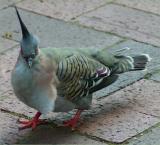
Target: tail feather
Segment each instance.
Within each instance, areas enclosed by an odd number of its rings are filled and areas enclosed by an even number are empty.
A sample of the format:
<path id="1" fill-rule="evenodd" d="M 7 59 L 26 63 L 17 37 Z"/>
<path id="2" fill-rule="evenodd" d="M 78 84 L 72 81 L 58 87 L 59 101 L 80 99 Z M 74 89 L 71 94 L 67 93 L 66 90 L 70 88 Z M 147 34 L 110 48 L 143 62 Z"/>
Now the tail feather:
<path id="1" fill-rule="evenodd" d="M 134 69 L 134 61 L 132 57 L 128 56 L 119 55 L 114 57 L 119 61 L 113 65 L 112 68 L 112 73 L 121 73 L 129 71 L 132 69 Z"/>
<path id="2" fill-rule="evenodd" d="M 117 64 L 115 64 L 112 68 L 112 72 L 115 73 L 121 73 L 129 71 L 143 70 L 147 68 L 146 67 L 147 63 L 151 60 L 150 56 L 147 54 L 140 54 L 142 55 L 137 55 L 132 57 L 130 56 L 114 56 L 119 60 Z"/>
<path id="3" fill-rule="evenodd" d="M 141 55 L 140 55 L 132 57 L 134 61 L 134 66 L 133 70 L 144 70 L 145 69 L 148 62 L 152 60 L 151 59 L 149 55 L 147 54 L 143 54 Z"/>

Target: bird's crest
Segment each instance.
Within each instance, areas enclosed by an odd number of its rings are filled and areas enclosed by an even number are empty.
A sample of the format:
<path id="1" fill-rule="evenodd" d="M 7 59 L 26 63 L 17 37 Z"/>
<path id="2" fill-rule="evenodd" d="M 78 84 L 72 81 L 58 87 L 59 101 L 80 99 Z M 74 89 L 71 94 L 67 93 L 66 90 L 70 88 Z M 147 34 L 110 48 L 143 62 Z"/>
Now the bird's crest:
<path id="1" fill-rule="evenodd" d="M 23 22 L 18 11 L 16 5 L 15 8 L 17 14 L 18 20 L 19 20 L 22 32 L 23 39 L 24 38 L 25 38 L 30 35 L 30 34 L 27 28 Z"/>
<path id="2" fill-rule="evenodd" d="M 16 13 L 21 27 L 22 33 L 22 39 L 20 43 L 21 45 L 21 54 L 28 64 L 30 66 L 32 65 L 30 65 L 32 61 L 30 60 L 33 60 L 36 56 L 38 53 L 38 38 L 30 33 L 27 28 L 25 24 L 23 22 L 18 11 L 16 7 L 15 6 Z"/>

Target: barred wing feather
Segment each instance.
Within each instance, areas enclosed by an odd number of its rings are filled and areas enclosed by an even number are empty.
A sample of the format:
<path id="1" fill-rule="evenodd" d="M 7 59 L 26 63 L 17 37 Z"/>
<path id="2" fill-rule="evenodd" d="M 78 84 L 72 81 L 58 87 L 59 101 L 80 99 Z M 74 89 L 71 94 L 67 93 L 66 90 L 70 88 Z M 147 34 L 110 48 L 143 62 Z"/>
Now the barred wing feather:
<path id="1" fill-rule="evenodd" d="M 58 79 L 60 80 L 59 93 L 60 94 L 67 98 L 71 100 L 78 99 L 87 96 L 92 93 L 93 93 L 95 89 L 97 92 L 96 86 L 100 86 L 100 85 L 103 81 L 103 84 L 108 82 L 104 82 L 103 80 L 110 76 L 111 73 L 109 68 L 108 67 L 93 59 L 83 55 L 78 54 L 74 54 L 65 58 L 61 61 L 59 63 L 57 73 Z"/>

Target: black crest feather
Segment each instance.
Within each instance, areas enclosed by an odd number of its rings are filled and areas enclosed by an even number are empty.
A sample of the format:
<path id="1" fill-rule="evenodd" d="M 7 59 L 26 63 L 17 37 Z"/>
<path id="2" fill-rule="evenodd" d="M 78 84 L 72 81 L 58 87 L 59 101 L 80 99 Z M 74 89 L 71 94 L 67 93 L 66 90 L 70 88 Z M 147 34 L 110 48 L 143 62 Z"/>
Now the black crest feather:
<path id="1" fill-rule="evenodd" d="M 16 9 L 17 16 L 19 20 L 22 32 L 23 38 L 25 38 L 30 35 L 30 34 L 27 28 L 23 22 L 18 11 L 17 7 L 15 5 L 15 11 Z"/>

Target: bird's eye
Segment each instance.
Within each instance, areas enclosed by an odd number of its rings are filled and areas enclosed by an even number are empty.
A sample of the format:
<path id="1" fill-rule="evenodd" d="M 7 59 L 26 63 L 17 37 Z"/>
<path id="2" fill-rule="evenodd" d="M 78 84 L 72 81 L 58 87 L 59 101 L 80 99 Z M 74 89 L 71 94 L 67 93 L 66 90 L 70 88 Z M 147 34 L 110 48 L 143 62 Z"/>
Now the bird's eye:
<path id="1" fill-rule="evenodd" d="M 24 59 L 27 60 L 30 58 L 34 59 L 35 58 L 35 54 L 32 54 L 28 56 L 23 56 Z"/>
<path id="2" fill-rule="evenodd" d="M 24 57 L 22 58 L 24 58 L 26 62 L 28 61 L 29 57 L 22 56 Z"/>

